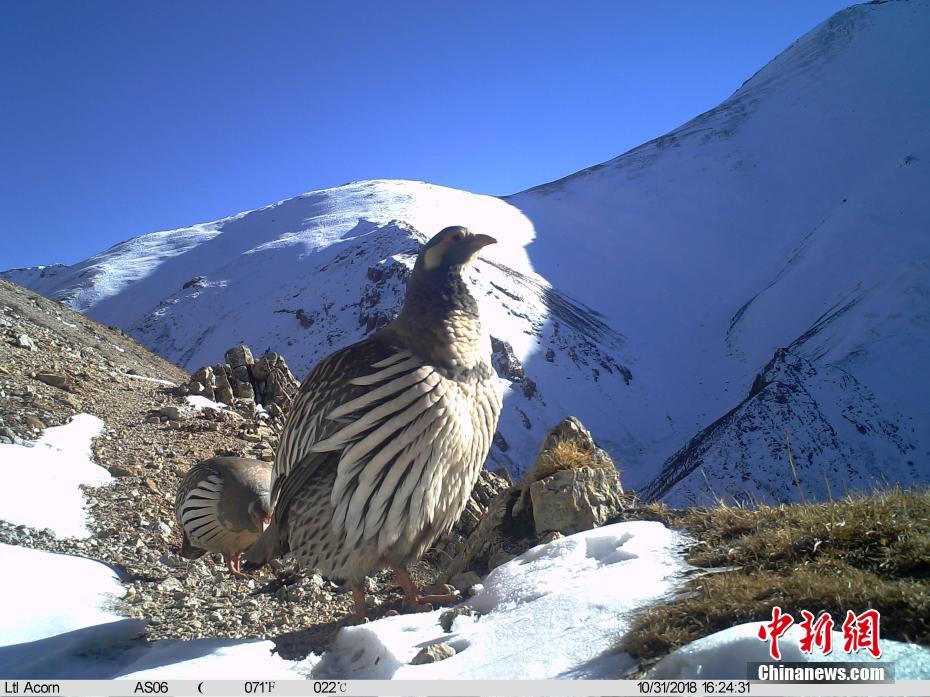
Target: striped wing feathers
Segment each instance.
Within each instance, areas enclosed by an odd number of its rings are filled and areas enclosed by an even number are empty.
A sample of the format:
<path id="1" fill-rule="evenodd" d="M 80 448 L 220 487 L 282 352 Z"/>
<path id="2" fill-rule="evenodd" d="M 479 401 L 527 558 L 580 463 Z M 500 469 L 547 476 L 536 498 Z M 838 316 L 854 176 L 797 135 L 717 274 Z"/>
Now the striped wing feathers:
<path id="1" fill-rule="evenodd" d="M 299 483 L 306 480 L 314 469 L 330 459 L 318 456 L 312 447 L 318 442 L 326 439 L 341 427 L 340 421 L 326 418 L 336 407 L 368 391 L 368 386 L 354 385 L 350 381 L 372 372 L 372 368 L 384 368 L 411 356 L 409 352 L 399 351 L 376 340 L 369 339 L 340 350 L 321 361 L 305 379 L 296 397 L 281 436 L 272 476 L 272 498 L 276 511 L 285 509 L 290 498 L 299 494 Z"/>
<path id="2" fill-rule="evenodd" d="M 176 500 L 176 516 L 179 523 L 191 541 L 196 545 L 204 547 L 218 540 L 225 532 L 219 518 L 218 507 L 223 488 L 223 482 L 219 473 L 211 468 L 195 467 L 190 470 L 180 488 Z"/>
<path id="3" fill-rule="evenodd" d="M 402 537 L 411 540 L 446 513 L 448 495 L 469 486 L 490 445 L 491 432 L 500 408 L 499 394 L 489 400 L 481 396 L 482 383 L 460 382 L 445 377 L 406 350 L 394 349 L 377 340 L 368 340 L 338 352 L 319 365 L 306 379 L 291 414 L 275 467 L 274 489 L 280 496 L 275 511 L 283 511 L 316 466 L 335 467 L 337 471 L 331 495 L 334 531 L 344 530 L 346 544 L 377 540 L 378 548 L 385 549 Z"/>

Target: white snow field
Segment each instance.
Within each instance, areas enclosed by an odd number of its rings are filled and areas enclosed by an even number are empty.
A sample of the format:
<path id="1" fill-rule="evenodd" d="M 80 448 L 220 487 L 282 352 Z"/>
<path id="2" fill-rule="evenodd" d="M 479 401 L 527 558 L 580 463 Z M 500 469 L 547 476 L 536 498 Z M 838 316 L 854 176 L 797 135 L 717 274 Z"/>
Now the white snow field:
<path id="1" fill-rule="evenodd" d="M 782 502 L 798 496 L 786 466 L 788 428 L 803 490 L 809 498 L 826 497 L 826 481 L 835 492 L 927 480 L 930 449 L 930 331 L 930 196 L 930 42 L 926 41 L 930 3 L 892 2 L 851 6 L 810 31 L 743 84 L 723 103 L 672 132 L 605 163 L 514 196 L 495 198 L 413 181 L 365 181 L 307 194 L 210 223 L 133 238 L 75 265 L 12 270 L 5 277 L 62 300 L 105 323 L 118 325 L 158 353 L 190 369 L 217 362 L 236 341 L 283 353 L 299 379 L 323 356 L 384 324 L 397 308 L 417 244 L 448 224 L 462 224 L 499 238 L 472 274 L 489 334 L 510 343 L 526 374 L 505 371 L 506 402 L 492 461 L 518 475 L 527 468 L 546 430 L 567 414 L 576 414 L 619 461 L 626 485 L 673 504 L 735 498 Z"/>
<path id="2" fill-rule="evenodd" d="M 26 444 L 0 444 L 0 518 L 14 524 L 38 528 L 48 528 L 57 536 L 87 538 L 90 534 L 85 525 L 84 500 L 79 485 L 98 486 L 111 481 L 110 474 L 92 460 L 91 441 L 103 430 L 103 422 L 95 416 L 79 413 L 66 425 L 46 429 L 38 442 Z"/>

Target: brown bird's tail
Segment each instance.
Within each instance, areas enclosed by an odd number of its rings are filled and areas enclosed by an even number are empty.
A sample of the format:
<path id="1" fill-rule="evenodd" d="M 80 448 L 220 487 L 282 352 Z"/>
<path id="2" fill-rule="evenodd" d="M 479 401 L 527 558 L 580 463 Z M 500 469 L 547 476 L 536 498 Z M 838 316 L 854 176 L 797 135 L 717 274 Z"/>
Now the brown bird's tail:
<path id="1" fill-rule="evenodd" d="M 207 550 L 193 546 L 188 538 L 188 537 L 185 531 L 182 535 L 182 544 L 178 552 L 181 557 L 192 560 L 200 558 L 205 554 Z"/>
<path id="2" fill-rule="evenodd" d="M 288 550 L 286 542 L 282 542 L 277 523 L 273 521 L 258 539 L 251 546 L 245 553 L 246 562 L 248 567 L 255 568 L 263 566 L 273 559 L 286 554 Z"/>

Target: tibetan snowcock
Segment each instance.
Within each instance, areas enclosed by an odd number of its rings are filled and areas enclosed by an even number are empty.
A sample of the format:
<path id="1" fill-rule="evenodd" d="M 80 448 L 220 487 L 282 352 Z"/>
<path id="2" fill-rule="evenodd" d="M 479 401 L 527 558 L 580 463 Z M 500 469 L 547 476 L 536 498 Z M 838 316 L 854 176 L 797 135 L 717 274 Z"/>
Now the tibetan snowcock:
<path id="1" fill-rule="evenodd" d="M 222 553 L 228 570 L 234 577 L 241 577 L 239 555 L 258 539 L 271 520 L 270 485 L 272 463 L 237 457 L 215 457 L 192 467 L 180 484 L 176 497 L 175 508 L 176 517 L 182 532 L 183 543 L 180 552 L 186 558 L 195 559 L 207 552 Z"/>
<path id="2" fill-rule="evenodd" d="M 478 305 L 463 278 L 463 270 L 493 238 L 456 226 L 442 230 L 422 247 L 407 285 L 404 305 L 398 316 L 380 331 L 323 359 L 308 375 L 295 398 L 280 439 L 272 477 L 273 523 L 246 555 L 252 563 L 262 563 L 290 551 L 302 566 L 351 583 L 359 620 L 367 617 L 363 578 L 387 567 L 392 568 L 412 608 L 448 599 L 444 596 L 421 596 L 406 570 L 459 518 L 487 456 L 503 403 L 491 361 L 489 339 L 481 330 Z"/>

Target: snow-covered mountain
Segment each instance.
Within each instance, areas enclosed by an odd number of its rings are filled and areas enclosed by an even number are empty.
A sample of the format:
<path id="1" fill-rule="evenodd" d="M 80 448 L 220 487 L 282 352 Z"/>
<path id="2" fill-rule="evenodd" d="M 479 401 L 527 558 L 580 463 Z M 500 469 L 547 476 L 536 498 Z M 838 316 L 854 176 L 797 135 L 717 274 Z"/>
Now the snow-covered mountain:
<path id="1" fill-rule="evenodd" d="M 75 265 L 9 271 L 3 276 L 65 302 L 100 321 L 120 326 L 156 352 L 188 368 L 214 362 L 236 340 L 281 351 L 299 374 L 320 358 L 382 325 L 397 308 L 418 241 L 453 223 L 498 237 L 472 275 L 508 394 L 494 459 L 518 473 L 529 463 L 547 428 L 569 412 L 580 417 L 620 462 L 626 483 L 673 503 L 707 501 L 719 496 L 751 496 L 771 501 L 798 497 L 787 460 L 786 428 L 805 495 L 820 497 L 883 482 L 926 480 L 930 440 L 930 77 L 930 3 L 913 0 L 853 6 L 819 25 L 763 68 L 722 104 L 670 133 L 603 164 L 502 200 L 409 181 L 367 181 L 312 193 L 208 224 L 136 237 Z"/>

